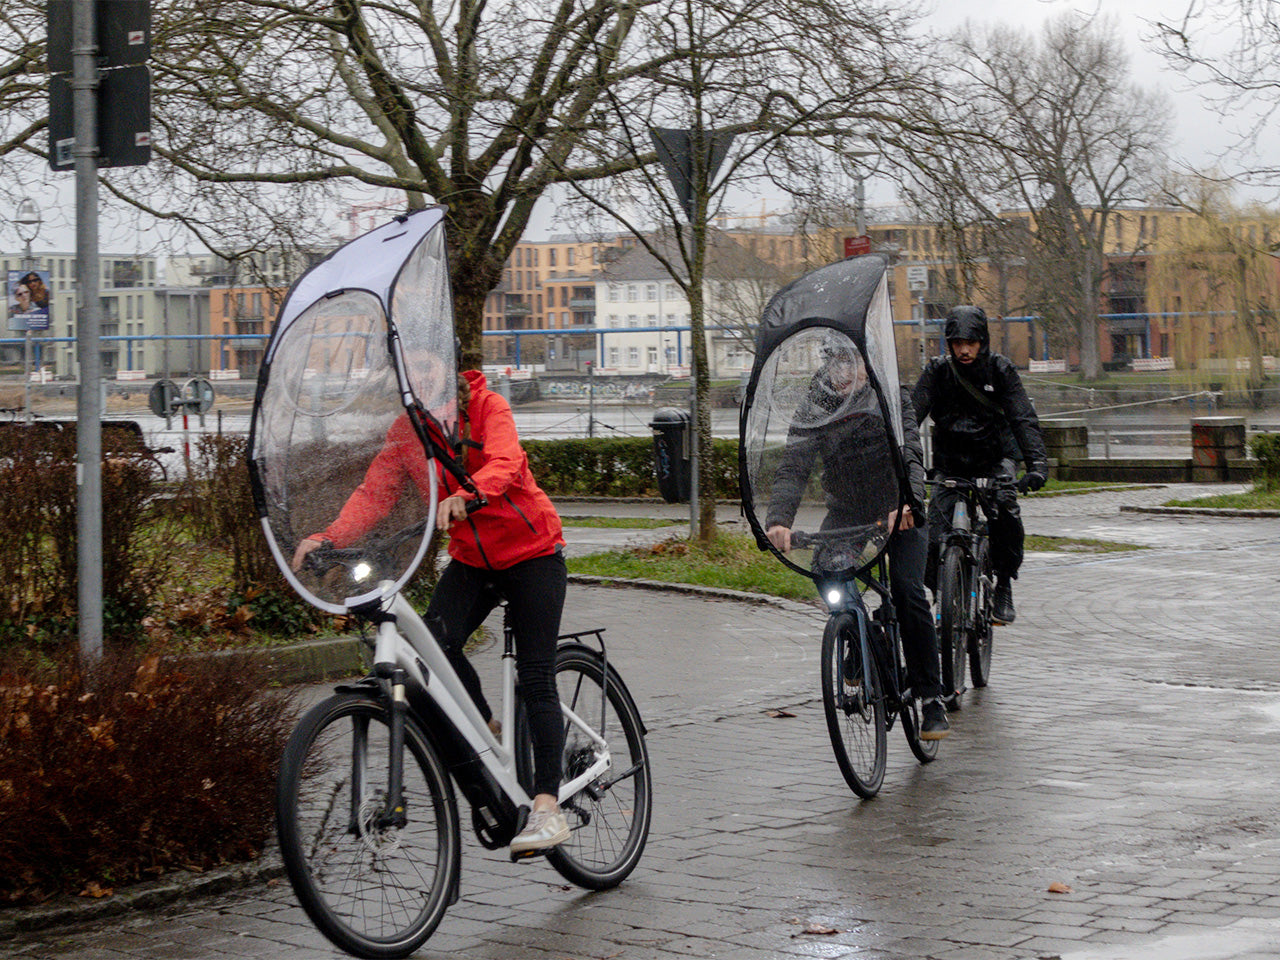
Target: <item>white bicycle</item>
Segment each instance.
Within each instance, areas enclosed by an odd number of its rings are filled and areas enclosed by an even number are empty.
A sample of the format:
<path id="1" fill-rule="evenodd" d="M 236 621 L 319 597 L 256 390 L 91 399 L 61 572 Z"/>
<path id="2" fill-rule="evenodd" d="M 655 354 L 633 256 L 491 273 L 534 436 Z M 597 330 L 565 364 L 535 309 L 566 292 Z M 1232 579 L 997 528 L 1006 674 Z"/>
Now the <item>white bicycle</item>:
<path id="1" fill-rule="evenodd" d="M 513 633 L 504 629 L 500 740 L 494 737 L 429 628 L 399 593 L 365 614 L 374 624 L 372 674 L 360 681 L 343 685 L 304 716 L 289 740 L 280 769 L 277 796 L 278 833 L 287 874 L 302 905 L 316 926 L 339 947 L 361 957 L 404 957 L 423 945 L 457 897 L 461 852 L 459 815 L 454 783 L 471 804 L 474 833 L 485 848 L 504 847 L 521 828 L 531 806 L 532 749 L 515 682 Z M 566 735 L 559 801 L 571 828 L 570 840 L 545 852 L 548 860 L 567 880 L 589 889 L 613 888 L 631 873 L 642 855 L 651 821 L 651 778 L 642 719 L 620 676 L 607 660 L 601 628 L 562 636 L 555 663 Z M 320 548 L 309 562 L 359 575 L 376 560 L 367 547 L 360 550 Z"/>

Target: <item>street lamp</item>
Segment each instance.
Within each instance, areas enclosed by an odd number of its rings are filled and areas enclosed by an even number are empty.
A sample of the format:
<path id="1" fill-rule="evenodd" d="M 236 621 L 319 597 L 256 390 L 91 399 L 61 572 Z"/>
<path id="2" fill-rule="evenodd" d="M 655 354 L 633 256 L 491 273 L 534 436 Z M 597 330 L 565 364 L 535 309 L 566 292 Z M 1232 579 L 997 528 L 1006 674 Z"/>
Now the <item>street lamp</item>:
<path id="1" fill-rule="evenodd" d="M 843 155 L 853 161 L 855 171 L 855 232 L 858 237 L 864 236 L 866 231 L 865 216 L 865 181 L 870 172 L 862 172 L 863 161 L 870 157 L 877 157 L 880 151 L 874 135 L 865 127 L 854 127 L 850 140 L 842 148 Z"/>
<path id="2" fill-rule="evenodd" d="M 32 243 L 38 234 L 42 221 L 39 208 L 35 201 L 30 198 L 23 198 L 17 206 L 13 221 L 19 236 L 24 242 L 25 246 L 23 262 L 23 270 L 28 271 L 34 269 L 35 264 L 32 254 Z M 30 333 L 30 320 L 23 320 L 24 345 L 24 419 L 29 424 L 32 420 L 30 389 L 31 376 Z"/>

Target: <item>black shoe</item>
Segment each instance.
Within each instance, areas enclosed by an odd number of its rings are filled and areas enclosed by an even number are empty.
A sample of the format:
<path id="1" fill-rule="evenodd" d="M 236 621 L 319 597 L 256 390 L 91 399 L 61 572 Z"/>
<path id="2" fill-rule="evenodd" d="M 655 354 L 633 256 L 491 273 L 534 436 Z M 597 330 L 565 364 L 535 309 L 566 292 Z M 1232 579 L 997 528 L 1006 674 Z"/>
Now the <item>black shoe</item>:
<path id="1" fill-rule="evenodd" d="M 997 583 L 993 598 L 993 608 L 992 613 L 993 621 L 998 624 L 1012 624 L 1016 618 L 1016 614 L 1013 602 L 1011 583 L 1009 579 L 1000 579 Z"/>
<path id="2" fill-rule="evenodd" d="M 926 741 L 934 741 L 942 739 L 949 735 L 949 722 L 946 715 L 946 709 L 939 700 L 930 700 L 923 705 L 920 739 Z"/>

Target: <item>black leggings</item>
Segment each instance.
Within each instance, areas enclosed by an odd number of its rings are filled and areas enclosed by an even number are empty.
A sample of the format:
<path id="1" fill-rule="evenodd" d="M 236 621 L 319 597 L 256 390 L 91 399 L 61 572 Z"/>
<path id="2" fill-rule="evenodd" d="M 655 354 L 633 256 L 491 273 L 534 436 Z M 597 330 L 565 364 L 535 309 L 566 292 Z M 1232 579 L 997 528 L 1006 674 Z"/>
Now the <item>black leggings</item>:
<path id="1" fill-rule="evenodd" d="M 504 570 L 487 570 L 452 560 L 443 571 L 426 612 L 427 623 L 431 625 L 456 672 L 486 720 L 492 718 L 492 710 L 485 699 L 477 673 L 463 652 L 464 644 L 498 603 L 500 593 L 507 601 L 516 643 L 516 661 L 521 694 L 527 712 L 534 755 L 534 793 L 559 794 L 564 735 L 555 675 L 556 649 L 568 575 L 562 554 L 557 553 L 524 561 Z"/>

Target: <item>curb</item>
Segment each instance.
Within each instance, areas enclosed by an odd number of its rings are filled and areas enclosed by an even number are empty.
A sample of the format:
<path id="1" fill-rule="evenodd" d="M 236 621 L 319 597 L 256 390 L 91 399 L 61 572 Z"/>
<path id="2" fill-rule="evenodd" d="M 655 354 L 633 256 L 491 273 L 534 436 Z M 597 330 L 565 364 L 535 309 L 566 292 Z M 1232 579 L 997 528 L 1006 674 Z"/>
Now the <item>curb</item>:
<path id="1" fill-rule="evenodd" d="M 1130 505 L 1120 505 L 1119 512 L 1125 512 L 1158 515 L 1191 516 L 1209 516 L 1251 518 L 1273 518 L 1280 517 L 1280 510 L 1268 509 L 1251 509 L 1196 507 L 1150 507 Z"/>
<path id="2" fill-rule="evenodd" d="M 177 872 L 159 879 L 132 885 L 109 897 L 98 900 L 63 896 L 48 904 L 29 908 L 17 908 L 13 916 L 0 916 L 0 941 L 10 940 L 20 934 L 76 923 L 90 922 L 158 908 L 186 900 L 219 894 L 227 891 L 276 880 L 284 876 L 285 870 L 274 848 L 255 861 L 216 868 L 203 873 Z"/>

